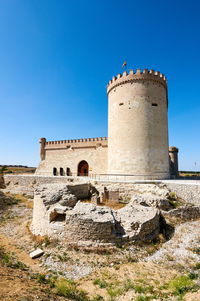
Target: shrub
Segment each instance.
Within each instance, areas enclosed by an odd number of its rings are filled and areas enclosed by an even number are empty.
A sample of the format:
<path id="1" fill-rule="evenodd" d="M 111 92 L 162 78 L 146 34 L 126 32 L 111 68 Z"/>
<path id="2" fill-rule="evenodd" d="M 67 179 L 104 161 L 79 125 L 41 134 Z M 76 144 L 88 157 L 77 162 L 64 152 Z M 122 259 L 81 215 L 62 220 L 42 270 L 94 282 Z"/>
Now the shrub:
<path id="1" fill-rule="evenodd" d="M 188 274 L 188 277 L 193 280 L 194 279 L 196 279 L 200 276 L 196 273 L 192 273 L 192 272 Z"/>
<path id="2" fill-rule="evenodd" d="M 97 285 L 101 288 L 106 288 L 108 285 L 108 283 L 103 279 L 98 278 L 94 280 L 93 283 L 95 285 Z"/>
<path id="3" fill-rule="evenodd" d="M 45 274 L 39 274 L 38 272 L 36 279 L 37 277 L 37 281 L 40 283 L 47 283 L 46 276 Z"/>
<path id="4" fill-rule="evenodd" d="M 200 263 L 197 263 L 194 267 L 194 269 L 200 269 Z"/>
<path id="5" fill-rule="evenodd" d="M 1 166 L 0 169 L 0 175 L 2 175 L 7 172 L 8 172 L 8 170 L 6 166 Z"/>
<path id="6" fill-rule="evenodd" d="M 51 286 L 49 287 L 54 287 L 55 285 L 55 281 L 57 280 L 57 276 L 51 275 L 53 274 L 48 275 L 44 274 L 36 273 L 31 275 L 31 279 L 36 279 L 39 283 L 48 284 Z"/>
<path id="7" fill-rule="evenodd" d="M 65 279 L 60 279 L 56 281 L 55 285 L 57 294 L 60 296 L 62 296 L 72 299 L 70 300 L 83 301 L 88 301 L 90 300 L 88 297 L 86 292 L 77 288 L 75 283 L 73 281 Z"/>
<path id="8" fill-rule="evenodd" d="M 182 276 L 177 277 L 170 281 L 168 285 L 169 289 L 171 290 L 174 295 L 180 295 L 180 296 L 184 295 L 187 291 L 192 290 L 196 286 L 192 280 L 187 276 L 186 275 L 182 275 Z"/>
<path id="9" fill-rule="evenodd" d="M 130 279 L 128 279 L 124 281 L 123 286 L 124 292 L 126 292 L 131 289 L 134 289 L 135 287 L 133 283 Z"/>
<path id="10" fill-rule="evenodd" d="M 61 262 L 66 262 L 71 258 L 67 255 L 68 254 L 64 252 L 62 255 L 58 254 L 57 257 Z"/>
<path id="11" fill-rule="evenodd" d="M 102 296 L 98 295 L 96 295 L 96 297 L 95 295 L 91 301 L 104 301 L 104 298 Z"/>
<path id="12" fill-rule="evenodd" d="M 137 296 L 135 300 L 136 301 L 147 301 L 151 299 L 151 297 L 149 296 L 139 295 L 141 296 Z"/>
<path id="13" fill-rule="evenodd" d="M 123 294 L 124 291 L 123 288 L 119 287 L 109 287 L 111 288 L 107 288 L 107 293 L 110 295 L 111 299 L 111 300 L 115 300 L 115 296 L 116 297 Z"/>
<path id="14" fill-rule="evenodd" d="M 111 298 L 110 300 L 115 300 L 116 297 L 121 295 L 128 291 L 128 290 L 133 289 L 134 289 L 134 285 L 132 281 L 130 279 L 126 279 L 126 280 L 120 283 L 110 283 L 108 289 L 107 287 L 107 292 Z"/>
<path id="15" fill-rule="evenodd" d="M 192 249 L 193 252 L 199 255 L 200 255 L 200 247 L 195 247 L 197 248 Z"/>
<path id="16" fill-rule="evenodd" d="M 134 290 L 135 288 L 135 292 L 140 293 L 145 293 L 146 289 L 146 288 L 140 285 L 135 285 Z"/>
<path id="17" fill-rule="evenodd" d="M 25 264 L 20 261 L 17 260 L 12 254 L 8 253 L 6 253 L 4 249 L 1 246 L 0 249 L 0 260 L 3 265 L 8 267 L 22 270 L 28 270 L 28 268 Z"/>

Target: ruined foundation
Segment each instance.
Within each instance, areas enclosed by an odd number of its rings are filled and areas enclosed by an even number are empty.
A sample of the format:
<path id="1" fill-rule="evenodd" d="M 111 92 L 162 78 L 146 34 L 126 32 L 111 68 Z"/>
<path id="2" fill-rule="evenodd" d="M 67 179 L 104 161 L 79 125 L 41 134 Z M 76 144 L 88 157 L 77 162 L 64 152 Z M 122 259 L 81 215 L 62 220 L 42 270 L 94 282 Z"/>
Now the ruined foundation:
<path id="1" fill-rule="evenodd" d="M 81 202 L 80 199 L 91 197 L 92 190 L 89 184 L 76 185 L 56 184 L 47 184 L 39 186 L 35 191 L 33 217 L 31 228 L 33 234 L 42 236 L 46 235 L 50 237 L 62 239 L 64 243 L 76 243 L 80 245 L 90 245 L 113 244 L 123 243 L 133 241 L 144 241 L 153 239 L 158 235 L 160 228 L 159 224 L 160 216 L 159 210 L 156 208 L 142 206 L 131 202 L 124 207 L 118 210 L 114 210 L 106 206 L 98 206 L 94 204 Z"/>

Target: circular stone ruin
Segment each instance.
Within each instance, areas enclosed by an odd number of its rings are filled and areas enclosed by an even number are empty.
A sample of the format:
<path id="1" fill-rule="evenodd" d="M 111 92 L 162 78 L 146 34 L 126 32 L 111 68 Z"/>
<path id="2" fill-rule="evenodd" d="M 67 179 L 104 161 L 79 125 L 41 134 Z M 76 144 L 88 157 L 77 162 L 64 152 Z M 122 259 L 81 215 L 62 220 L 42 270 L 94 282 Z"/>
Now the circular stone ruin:
<path id="1" fill-rule="evenodd" d="M 33 234 L 42 236 L 46 235 L 53 238 L 59 238 L 65 243 L 76 243 L 80 245 L 109 244 L 123 243 L 133 241 L 141 241 L 150 240 L 156 237 L 160 230 L 160 214 L 158 208 L 149 207 L 136 204 L 132 201 L 123 208 L 115 210 L 105 206 L 97 206 L 97 205 L 79 201 L 90 197 L 91 188 L 89 184 L 70 185 L 62 184 L 48 184 L 39 186 L 35 191 L 34 200 L 33 218 L 31 228 Z"/>

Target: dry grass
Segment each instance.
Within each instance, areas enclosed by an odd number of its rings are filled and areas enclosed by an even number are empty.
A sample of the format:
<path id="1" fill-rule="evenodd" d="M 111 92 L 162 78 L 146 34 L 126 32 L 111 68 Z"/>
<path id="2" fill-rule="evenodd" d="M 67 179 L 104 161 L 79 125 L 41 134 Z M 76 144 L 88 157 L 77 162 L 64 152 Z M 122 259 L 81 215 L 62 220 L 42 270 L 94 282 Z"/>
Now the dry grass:
<path id="1" fill-rule="evenodd" d="M 28 168 L 22 167 L 16 167 L 12 166 L 14 167 L 6 167 L 5 174 L 8 173 L 12 173 L 16 174 L 20 173 L 18 174 L 23 173 L 34 173 L 36 169 L 37 168 L 31 167 L 26 167 Z"/>
<path id="2" fill-rule="evenodd" d="M 185 272 L 181 274 L 176 270 L 172 268 L 169 268 L 165 265 L 160 265 L 148 262 L 137 262 L 139 263 L 121 264 L 116 270 L 116 267 L 102 269 L 95 273 L 80 281 L 79 287 L 87 291 L 90 296 L 97 295 L 95 294 L 102 296 L 104 301 L 111 301 L 118 300 L 116 301 L 133 300 L 182 300 L 184 296 L 187 292 L 196 292 L 199 288 L 198 281 L 199 273 L 193 273 Z"/>
<path id="3" fill-rule="evenodd" d="M 118 201 L 108 200 L 107 201 L 101 204 L 101 206 L 106 206 L 112 209 L 117 210 L 118 210 L 126 206 L 126 203 L 122 203 Z"/>
<path id="4" fill-rule="evenodd" d="M 99 206 L 105 206 L 110 208 L 114 210 L 117 210 L 122 208 L 126 206 L 128 204 L 124 202 L 125 203 L 121 202 L 112 200 L 108 200 L 102 203 L 96 205 Z M 87 203 L 91 203 L 91 200 L 82 200 L 82 202 Z"/>
<path id="5" fill-rule="evenodd" d="M 20 194 L 15 194 L 5 193 L 5 195 L 13 199 L 14 201 L 15 199 L 17 203 L 22 203 L 20 204 L 25 205 L 25 207 L 29 209 L 33 209 L 33 200 L 31 200 L 24 196 Z"/>

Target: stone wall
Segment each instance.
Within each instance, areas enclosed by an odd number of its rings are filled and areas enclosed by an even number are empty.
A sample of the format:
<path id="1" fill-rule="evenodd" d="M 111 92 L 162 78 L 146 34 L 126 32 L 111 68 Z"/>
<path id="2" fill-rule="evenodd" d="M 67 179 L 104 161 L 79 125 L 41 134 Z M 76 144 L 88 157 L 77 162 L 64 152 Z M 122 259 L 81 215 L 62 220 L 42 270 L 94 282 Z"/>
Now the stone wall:
<path id="1" fill-rule="evenodd" d="M 75 180 L 68 177 L 54 176 L 49 176 L 29 175 L 4 175 L 4 180 L 5 184 L 4 191 L 9 192 L 15 194 L 21 194 L 29 198 L 33 198 L 34 194 L 34 190 L 36 186 L 44 184 L 63 183 L 73 183 L 74 181 Z M 79 183 L 87 182 L 85 181 L 81 178 L 77 178 L 76 182 Z"/>
<path id="2" fill-rule="evenodd" d="M 94 186 L 95 186 L 99 193 L 104 192 L 104 187 L 109 191 L 119 192 L 119 198 L 126 200 L 130 199 L 134 192 L 144 192 L 150 188 L 147 186 L 152 184 L 145 184 L 144 182 L 138 183 L 140 182 L 134 183 L 135 182 L 126 183 L 91 180 L 88 178 L 78 177 L 74 178 L 57 176 L 53 177 L 54 176 L 29 175 L 4 175 L 4 181 L 8 188 L 20 186 L 29 187 L 33 187 L 37 185 L 43 184 L 56 183 L 64 183 L 68 184 L 72 181 L 77 183 L 81 183 L 90 182 Z M 170 181 L 160 181 L 159 183 L 162 185 L 166 185 L 169 190 L 176 193 L 179 197 L 186 201 L 195 205 L 200 205 L 200 181 L 192 181 L 172 180 Z M 159 185 L 156 182 L 155 185 Z"/>
<path id="3" fill-rule="evenodd" d="M 177 196 L 181 198 L 187 202 L 196 205 L 200 205 L 200 181 L 181 181 L 176 180 L 178 181 L 165 181 L 165 183 L 168 189 L 169 189 L 177 194 Z"/>
<path id="4" fill-rule="evenodd" d="M 4 175 L 4 179 L 6 187 L 7 186 L 14 186 L 12 185 L 19 186 L 33 186 L 42 184 L 53 183 L 68 183 L 74 180 L 70 179 L 72 178 L 57 176 L 53 177 L 53 176 L 32 175 Z M 82 178 L 79 178 L 75 180 L 78 181 L 83 181 Z"/>
<path id="5" fill-rule="evenodd" d="M 89 166 L 89 174 L 103 174 L 107 173 L 107 138 L 92 138 L 90 139 L 64 140 L 65 141 L 47 141 L 45 147 L 45 159 L 41 161 L 36 171 L 36 174 L 41 175 L 53 175 L 53 168 L 57 169 L 59 174 L 60 168 L 63 168 L 64 174 L 65 176 L 67 167 L 73 176 L 76 176 L 78 171 L 78 164 L 83 160 L 87 162 Z M 101 139 L 103 140 L 96 140 Z M 86 140 L 88 141 L 81 141 Z"/>
<path id="6" fill-rule="evenodd" d="M 63 235 L 64 231 L 64 226 L 63 222 L 58 221 L 53 223 L 52 213 L 56 218 L 56 215 L 61 214 L 61 216 L 72 206 L 73 206 L 77 203 L 78 199 L 83 199 L 88 197 L 90 192 L 90 186 L 87 184 L 76 185 L 70 184 L 72 185 L 60 184 L 53 183 L 51 184 L 44 184 L 39 186 L 35 189 L 34 200 L 33 216 L 32 225 L 32 230 L 34 234 L 41 235 L 52 235 L 54 234 L 59 235 Z M 51 208 L 51 210 L 48 209 Z"/>

